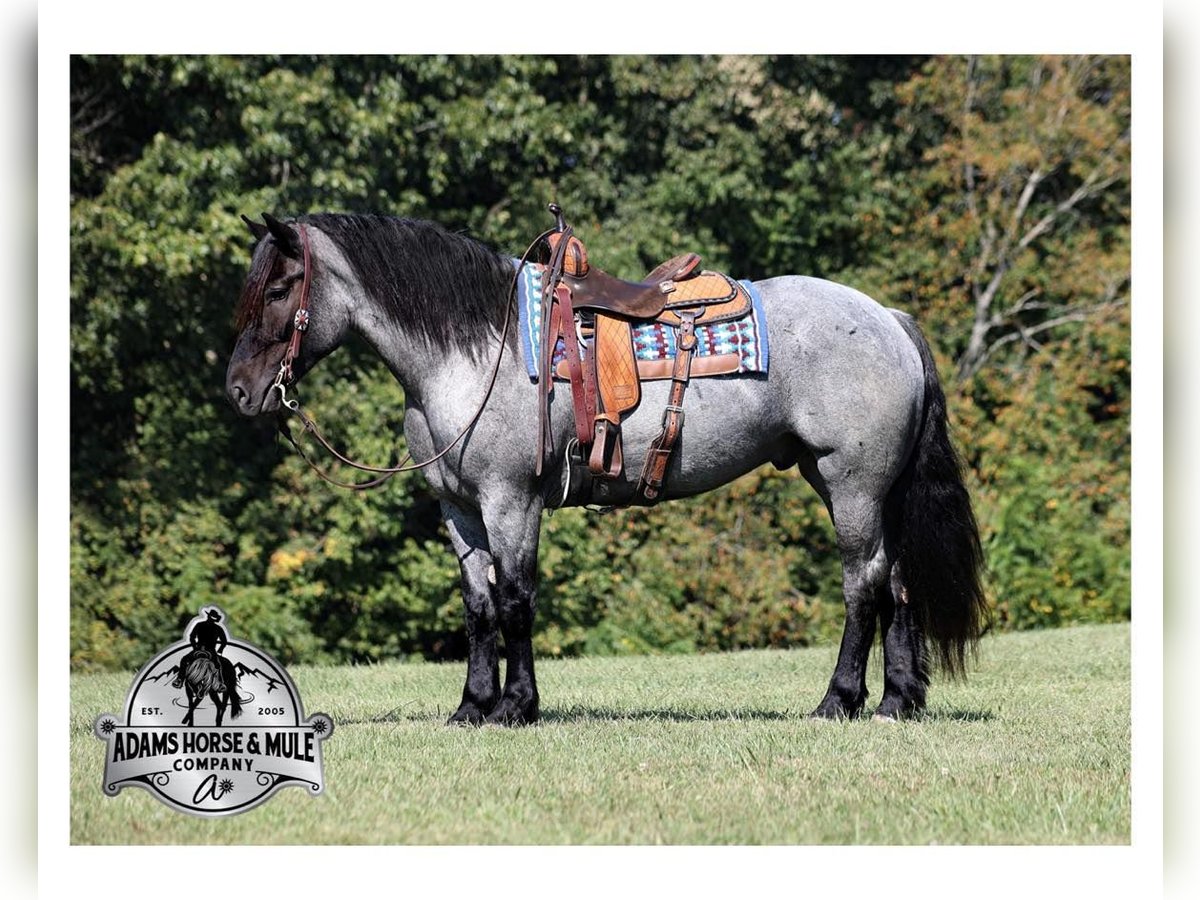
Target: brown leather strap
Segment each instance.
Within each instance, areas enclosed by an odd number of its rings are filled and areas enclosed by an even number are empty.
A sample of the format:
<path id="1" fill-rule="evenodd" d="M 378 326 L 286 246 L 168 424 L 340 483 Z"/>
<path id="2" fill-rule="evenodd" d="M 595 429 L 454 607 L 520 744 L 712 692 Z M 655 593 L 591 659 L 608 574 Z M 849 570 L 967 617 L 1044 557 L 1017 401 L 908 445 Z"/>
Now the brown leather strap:
<path id="1" fill-rule="evenodd" d="M 559 308 L 557 290 L 563 276 L 566 249 L 572 235 L 572 228 L 564 222 L 560 212 L 556 214 L 558 221 L 557 241 L 551 244 L 551 253 L 544 274 L 541 303 L 541 344 L 538 370 L 541 381 L 539 387 L 542 393 L 539 409 L 539 427 L 535 475 L 541 475 L 550 436 L 549 405 L 553 387 L 551 373 L 553 352 L 557 339 L 558 329 L 553 327 L 556 311 L 561 316 Z M 553 235 L 542 235 L 546 238 Z"/>
<path id="2" fill-rule="evenodd" d="M 285 420 L 281 418 L 277 424 L 278 429 L 301 457 L 320 478 L 333 486 L 356 491 L 370 489 L 381 485 L 397 474 L 397 470 L 383 469 L 386 473 L 375 479 L 363 482 L 345 482 L 335 479 L 323 471 L 304 451 L 292 434 Z M 300 413 L 303 418 L 305 430 L 314 436 L 322 446 L 345 463 L 361 470 L 378 471 L 372 467 L 368 467 L 349 461 L 334 449 L 319 432 L 312 420 Z M 407 454 L 401 462 L 405 463 L 411 459 L 411 454 Z"/>
<path id="3" fill-rule="evenodd" d="M 555 290 L 557 306 L 561 310 L 560 323 L 563 336 L 569 372 L 577 438 L 582 446 L 592 444 L 592 430 L 595 413 L 595 391 L 594 378 L 586 377 L 575 327 L 575 320 L 570 289 L 560 283 Z M 595 366 L 588 366 L 593 375 Z M 547 380 L 551 380 L 547 370 Z"/>
<path id="4" fill-rule="evenodd" d="M 550 398 L 554 390 L 553 380 L 540 376 L 552 359 L 554 345 L 558 335 L 561 310 L 557 303 L 551 301 L 548 313 L 542 319 L 542 358 L 539 364 L 539 428 L 535 474 L 540 475 L 545 456 L 545 452 L 549 437 L 549 408 Z"/>
<path id="5" fill-rule="evenodd" d="M 683 426 L 684 418 L 682 403 L 690 376 L 691 360 L 697 344 L 695 333 L 696 310 L 680 310 L 678 314 L 680 318 L 679 334 L 672 383 L 661 432 L 650 445 L 638 486 L 638 493 L 651 503 L 655 502 L 660 495 L 670 458 Z"/>
<path id="6" fill-rule="evenodd" d="M 298 224 L 298 230 L 302 247 L 303 271 L 299 303 L 293 319 L 293 331 L 286 347 L 279 371 L 272 389 L 280 389 L 284 391 L 294 382 L 294 362 L 298 358 L 302 339 L 309 325 L 310 314 L 308 308 L 310 294 L 312 269 L 309 239 L 304 224 Z"/>

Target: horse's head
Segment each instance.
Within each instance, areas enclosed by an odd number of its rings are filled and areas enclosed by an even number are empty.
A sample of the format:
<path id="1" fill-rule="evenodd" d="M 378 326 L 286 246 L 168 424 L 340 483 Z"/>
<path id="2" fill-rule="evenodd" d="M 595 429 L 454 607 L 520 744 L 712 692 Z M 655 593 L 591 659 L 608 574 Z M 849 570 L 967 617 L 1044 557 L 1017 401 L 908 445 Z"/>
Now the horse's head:
<path id="1" fill-rule="evenodd" d="M 316 229 L 293 222 L 284 223 L 264 213 L 265 225 L 243 218 L 257 240 L 249 272 L 236 312 L 237 341 L 227 370 L 226 391 L 230 403 L 243 416 L 252 417 L 280 409 L 283 391 L 342 341 L 349 319 L 343 303 L 338 303 L 337 274 L 318 254 L 330 244 Z"/>

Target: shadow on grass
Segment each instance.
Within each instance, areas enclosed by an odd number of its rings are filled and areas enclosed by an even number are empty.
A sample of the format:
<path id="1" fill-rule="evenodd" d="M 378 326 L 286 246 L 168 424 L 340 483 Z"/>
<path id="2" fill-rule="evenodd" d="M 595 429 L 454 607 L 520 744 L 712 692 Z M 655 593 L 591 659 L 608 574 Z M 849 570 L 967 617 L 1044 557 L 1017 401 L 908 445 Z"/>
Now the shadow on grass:
<path id="1" fill-rule="evenodd" d="M 996 715 L 990 711 L 982 710 L 941 709 L 922 713 L 916 721 L 955 722 L 986 722 L 996 720 Z"/>
<path id="2" fill-rule="evenodd" d="M 574 722 L 592 720 L 609 720 L 613 721 L 630 720 L 699 721 L 780 720 L 796 718 L 796 714 L 788 710 L 734 709 L 692 710 L 674 709 L 646 709 L 624 710 L 605 707 L 573 706 L 562 709 L 549 709 L 542 712 L 542 720 L 548 722 Z"/>
<path id="3" fill-rule="evenodd" d="M 601 707 L 574 706 L 564 709 L 543 710 L 541 717 L 543 722 L 574 722 L 592 720 L 659 720 L 685 722 L 690 721 L 724 721 L 809 720 L 810 716 L 805 712 L 792 710 L 730 709 L 697 710 L 659 709 L 623 710 Z M 949 709 L 925 712 L 912 721 L 951 722 L 982 722 L 995 720 L 995 715 L 989 711 Z M 868 710 L 853 720 L 842 721 L 872 721 L 872 712 Z"/>
<path id="4" fill-rule="evenodd" d="M 624 710 L 608 707 L 597 707 L 577 705 L 560 709 L 544 709 L 541 713 L 541 723 L 576 723 L 590 721 L 660 721 L 683 722 L 808 720 L 807 714 L 788 710 L 736 709 L 689 710 L 665 708 Z M 335 721 L 338 726 L 382 724 L 395 724 L 407 722 L 444 722 L 451 711 L 409 711 L 406 704 L 376 715 Z M 996 718 L 992 712 L 984 710 L 941 709 L 922 713 L 914 722 L 988 722 Z M 871 712 L 865 712 L 857 721 L 871 721 Z"/>
<path id="5" fill-rule="evenodd" d="M 794 712 L 752 709 L 685 710 L 679 709 L 642 709 L 624 710 L 606 707 L 573 706 L 561 709 L 542 709 L 540 719 L 541 723 L 574 723 L 592 720 L 607 721 L 633 721 L 656 720 L 680 722 L 697 721 L 738 721 L 781 720 L 797 718 Z M 335 724 L 342 727 L 355 725 L 392 724 L 407 722 L 444 721 L 451 711 L 408 711 L 402 706 L 377 715 L 335 720 Z"/>

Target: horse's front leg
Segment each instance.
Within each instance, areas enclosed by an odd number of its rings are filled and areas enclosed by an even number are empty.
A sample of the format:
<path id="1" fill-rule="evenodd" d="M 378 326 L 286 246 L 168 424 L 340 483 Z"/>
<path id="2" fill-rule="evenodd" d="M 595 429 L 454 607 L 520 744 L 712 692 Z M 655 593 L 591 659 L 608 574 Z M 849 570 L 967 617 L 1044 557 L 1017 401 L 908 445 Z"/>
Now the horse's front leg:
<path id="1" fill-rule="evenodd" d="M 215 725 L 219 727 L 222 725 L 224 713 L 227 705 L 227 699 L 219 695 L 217 691 L 213 690 L 208 693 L 216 708 L 216 718 Z"/>
<path id="2" fill-rule="evenodd" d="M 188 702 L 188 706 L 187 711 L 181 723 L 182 725 L 191 726 L 194 724 L 194 714 L 197 703 L 197 698 L 193 693 L 190 686 L 186 690 L 186 694 Z"/>
<path id="3" fill-rule="evenodd" d="M 536 722 L 539 715 L 539 700 L 535 677 L 532 644 L 532 629 L 536 605 L 537 556 L 541 507 L 540 499 L 527 495 L 506 497 L 485 507 L 484 514 L 495 572 L 494 599 L 501 632 L 504 636 L 506 660 L 506 678 L 500 701 L 484 720 L 489 724 L 520 725 Z"/>
<path id="4" fill-rule="evenodd" d="M 466 680 L 460 705 L 446 724 L 481 724 L 500 699 L 499 665 L 497 634 L 497 614 L 489 578 L 492 562 L 486 533 L 481 516 L 447 502 L 442 502 L 442 512 L 460 568 L 468 646 L 468 663 Z"/>

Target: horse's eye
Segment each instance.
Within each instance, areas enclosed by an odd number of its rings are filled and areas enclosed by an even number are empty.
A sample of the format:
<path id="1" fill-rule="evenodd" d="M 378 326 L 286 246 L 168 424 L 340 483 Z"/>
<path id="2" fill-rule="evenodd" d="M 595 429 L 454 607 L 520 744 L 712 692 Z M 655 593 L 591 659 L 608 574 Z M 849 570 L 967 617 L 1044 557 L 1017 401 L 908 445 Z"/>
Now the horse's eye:
<path id="1" fill-rule="evenodd" d="M 267 303 L 273 303 L 285 299 L 290 293 L 290 287 L 285 287 L 277 288 L 267 291 L 265 296 Z"/>

